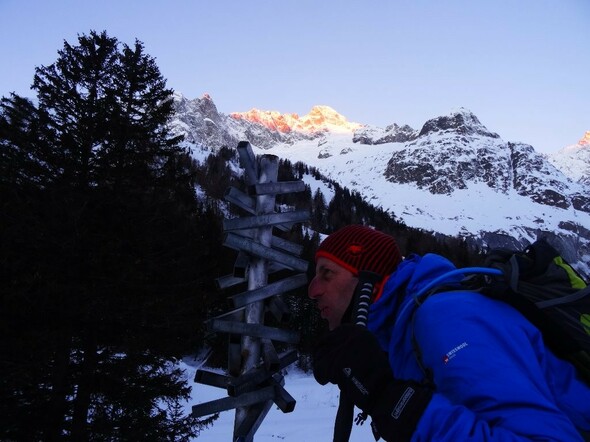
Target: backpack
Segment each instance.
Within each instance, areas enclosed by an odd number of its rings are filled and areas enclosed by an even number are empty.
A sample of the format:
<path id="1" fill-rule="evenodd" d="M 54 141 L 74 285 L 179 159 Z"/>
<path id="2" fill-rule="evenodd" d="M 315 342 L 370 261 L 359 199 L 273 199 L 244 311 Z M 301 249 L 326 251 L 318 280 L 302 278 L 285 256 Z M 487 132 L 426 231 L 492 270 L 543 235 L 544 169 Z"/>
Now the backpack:
<path id="1" fill-rule="evenodd" d="M 466 290 L 475 291 L 510 304 L 524 315 L 542 334 L 545 343 L 555 355 L 572 363 L 577 369 L 582 379 L 590 386 L 590 287 L 571 265 L 567 263 L 556 249 L 543 239 L 539 239 L 522 251 L 512 251 L 504 249 L 494 249 L 486 255 L 483 267 L 472 267 L 454 270 L 435 279 L 414 296 L 419 305 L 430 295 L 451 290 Z M 430 381 L 431 377 L 423 364 L 419 347 L 414 339 L 414 348 L 418 362 Z M 457 278 L 457 274 L 465 275 L 460 284 L 447 282 Z"/>

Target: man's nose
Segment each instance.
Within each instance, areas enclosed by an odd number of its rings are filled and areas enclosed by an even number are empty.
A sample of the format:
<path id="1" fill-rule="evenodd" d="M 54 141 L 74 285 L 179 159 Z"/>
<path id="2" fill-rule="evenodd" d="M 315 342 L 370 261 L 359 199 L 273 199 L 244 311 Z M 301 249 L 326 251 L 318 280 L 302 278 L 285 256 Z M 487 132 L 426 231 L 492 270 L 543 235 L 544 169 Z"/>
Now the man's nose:
<path id="1" fill-rule="evenodd" d="M 317 276 L 311 280 L 311 281 L 308 287 L 308 296 L 310 299 L 314 299 L 321 295 L 320 288 L 318 282 Z"/>

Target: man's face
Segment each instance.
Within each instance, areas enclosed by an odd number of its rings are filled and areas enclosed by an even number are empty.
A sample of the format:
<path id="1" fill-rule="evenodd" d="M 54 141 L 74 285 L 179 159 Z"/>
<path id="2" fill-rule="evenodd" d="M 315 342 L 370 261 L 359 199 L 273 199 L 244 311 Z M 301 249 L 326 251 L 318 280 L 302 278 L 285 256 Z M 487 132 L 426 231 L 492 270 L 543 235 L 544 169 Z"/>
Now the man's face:
<path id="1" fill-rule="evenodd" d="M 320 311 L 321 317 L 327 320 L 330 331 L 340 325 L 344 314 L 350 303 L 354 293 L 358 280 L 351 272 L 341 266 L 326 258 L 321 257 L 317 259 L 316 268 L 316 275 L 309 284 L 308 295 L 311 299 L 317 301 L 317 307 Z"/>

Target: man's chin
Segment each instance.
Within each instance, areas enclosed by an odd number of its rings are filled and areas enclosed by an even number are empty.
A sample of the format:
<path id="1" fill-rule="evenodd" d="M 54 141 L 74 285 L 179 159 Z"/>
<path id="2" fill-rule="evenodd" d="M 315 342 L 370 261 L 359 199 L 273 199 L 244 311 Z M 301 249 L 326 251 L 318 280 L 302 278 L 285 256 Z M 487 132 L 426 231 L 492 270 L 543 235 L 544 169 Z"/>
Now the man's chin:
<path id="1" fill-rule="evenodd" d="M 331 319 L 327 319 L 328 325 L 329 330 L 332 330 L 336 328 L 340 325 L 341 325 L 341 321 L 333 318 L 329 318 Z"/>

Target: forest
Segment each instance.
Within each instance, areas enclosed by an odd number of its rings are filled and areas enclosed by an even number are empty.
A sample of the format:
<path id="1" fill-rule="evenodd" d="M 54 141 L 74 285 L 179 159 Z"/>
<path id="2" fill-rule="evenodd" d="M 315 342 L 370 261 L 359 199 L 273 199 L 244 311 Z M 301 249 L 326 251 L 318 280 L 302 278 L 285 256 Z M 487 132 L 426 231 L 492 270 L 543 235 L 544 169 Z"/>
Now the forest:
<path id="1" fill-rule="evenodd" d="M 223 218 L 241 215 L 222 201 L 228 186 L 245 186 L 228 165 L 237 161 L 236 146 L 208 146 L 210 153 L 205 161 L 196 161 L 183 146 L 181 138 L 170 133 L 167 124 L 174 114 L 172 94 L 155 61 L 139 40 L 129 46 L 104 32 L 91 31 L 72 44 L 65 42 L 54 63 L 36 68 L 31 87 L 36 100 L 13 94 L 0 100 L 0 290 L 2 294 L 0 348 L 1 440 L 84 440 L 93 441 L 134 440 L 191 441 L 209 421 L 183 415 L 180 403 L 189 396 L 191 385 L 176 367 L 174 362 L 209 345 L 214 351 L 209 363 L 224 367 L 226 337 L 208 334 L 203 321 L 229 309 L 228 293 L 217 290 L 214 279 L 231 272 L 237 252 L 223 247 Z M 329 201 L 311 190 L 277 197 L 277 205 L 310 210 L 310 221 L 278 235 L 304 246 L 302 257 L 312 263 L 320 233 L 329 233 L 349 223 L 368 224 L 395 236 L 404 254 L 439 252 L 461 266 L 476 262 L 480 254 L 461 240 L 432 234 L 406 226 L 390 214 L 368 204 L 357 193 L 331 182 L 336 195 Z M 292 313 L 290 326 L 302 333 L 298 349 L 300 367 L 307 369 L 310 349 L 324 325 L 307 297 L 305 288 L 284 295 Z M 306 164 L 279 161 L 279 181 L 300 180 L 305 174 L 328 181 Z"/>

